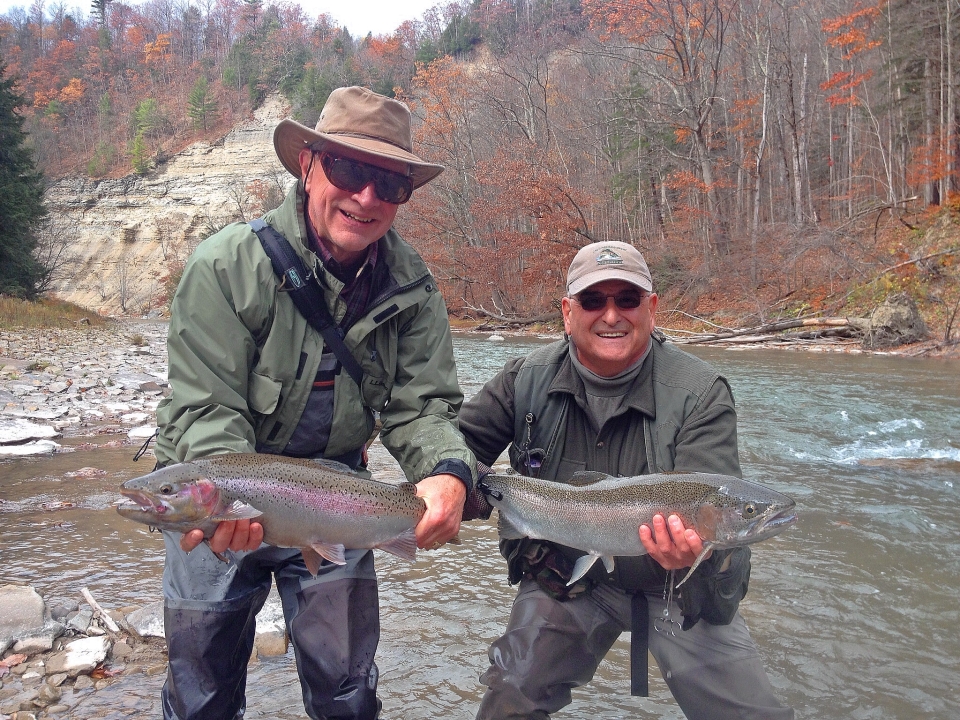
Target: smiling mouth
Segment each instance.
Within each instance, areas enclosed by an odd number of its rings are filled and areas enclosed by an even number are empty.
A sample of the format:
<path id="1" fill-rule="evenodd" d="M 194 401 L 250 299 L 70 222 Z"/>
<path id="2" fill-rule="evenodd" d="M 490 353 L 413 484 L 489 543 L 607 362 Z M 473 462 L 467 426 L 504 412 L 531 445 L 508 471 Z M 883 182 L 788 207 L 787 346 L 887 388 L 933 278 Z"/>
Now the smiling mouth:
<path id="1" fill-rule="evenodd" d="M 626 336 L 626 332 L 604 332 L 602 333 L 597 333 L 599 337 L 603 338 L 612 339 L 616 339 L 621 338 Z"/>
<path id="2" fill-rule="evenodd" d="M 365 224 L 373 223 L 375 219 L 371 218 L 364 219 L 343 210 L 339 211 L 350 219 L 357 222 Z"/>

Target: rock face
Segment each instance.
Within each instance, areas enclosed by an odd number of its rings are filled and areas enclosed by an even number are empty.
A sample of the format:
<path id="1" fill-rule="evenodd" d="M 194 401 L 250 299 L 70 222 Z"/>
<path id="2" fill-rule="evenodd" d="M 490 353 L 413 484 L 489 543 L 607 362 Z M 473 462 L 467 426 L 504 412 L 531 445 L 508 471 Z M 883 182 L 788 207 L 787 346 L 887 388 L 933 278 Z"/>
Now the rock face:
<path id="1" fill-rule="evenodd" d="M 243 124 L 215 143 L 197 142 L 145 176 L 131 175 L 117 179 L 66 178 L 57 182 L 46 193 L 51 216 L 64 223 L 69 232 L 68 259 L 65 276 L 52 288 L 59 297 L 111 316 L 123 312 L 144 314 L 162 293 L 163 277 L 215 229 L 243 214 L 248 220 L 258 211 L 250 185 L 257 181 L 267 186 L 285 188 L 294 180 L 281 166 L 272 147 L 273 128 L 289 112 L 279 96 L 272 96 Z"/>
<path id="2" fill-rule="evenodd" d="M 919 341 L 928 336 L 928 330 L 913 299 L 905 293 L 898 293 L 887 297 L 882 304 L 875 309 L 870 318 L 870 329 L 863 341 L 864 347 L 873 349 L 896 346 Z"/>

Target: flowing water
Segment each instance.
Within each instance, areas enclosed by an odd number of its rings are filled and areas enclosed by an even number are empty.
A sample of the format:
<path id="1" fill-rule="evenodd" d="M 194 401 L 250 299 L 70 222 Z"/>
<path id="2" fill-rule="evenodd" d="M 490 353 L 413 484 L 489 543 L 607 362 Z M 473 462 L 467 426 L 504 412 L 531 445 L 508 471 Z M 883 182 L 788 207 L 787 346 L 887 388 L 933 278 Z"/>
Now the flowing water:
<path id="1" fill-rule="evenodd" d="M 801 718 L 960 718 L 960 602 L 960 502 L 960 362 L 825 354 L 694 349 L 728 375 L 738 403 L 743 474 L 793 496 L 799 504 L 800 522 L 786 534 L 755 546 L 750 592 L 741 607 L 775 687 Z M 133 447 L 89 447 L 90 437 L 65 441 L 79 450 L 50 457 L 0 460 L 0 582 L 31 583 L 43 596 L 78 596 L 84 585 L 107 607 L 149 603 L 159 598 L 163 542 L 146 528 L 120 518 L 113 509 L 119 482 L 150 470 L 151 459 L 132 463 Z M 493 523 L 472 523 L 461 532 L 463 544 L 420 555 L 413 565 L 377 552 L 381 584 L 382 637 L 378 659 L 385 719 L 473 718 L 482 690 L 477 679 L 486 664 L 486 647 L 503 629 L 513 593 L 505 580 Z M 558 718 L 682 718 L 662 680 L 652 677 L 650 699 L 629 697 L 628 637 L 625 633 L 602 664 L 593 682 L 574 692 L 575 701 Z M 292 652 L 280 658 L 264 658 L 250 668 L 247 718 L 304 718 Z M 74 718 L 160 717 L 158 694 L 163 678 L 136 675 L 80 699 L 69 713 Z M 456 338 L 457 361 L 465 393 L 469 397 L 511 357 L 528 352 L 536 341 Z M 378 477 L 399 479 L 399 470 L 383 449 L 375 444 L 371 464 Z"/>

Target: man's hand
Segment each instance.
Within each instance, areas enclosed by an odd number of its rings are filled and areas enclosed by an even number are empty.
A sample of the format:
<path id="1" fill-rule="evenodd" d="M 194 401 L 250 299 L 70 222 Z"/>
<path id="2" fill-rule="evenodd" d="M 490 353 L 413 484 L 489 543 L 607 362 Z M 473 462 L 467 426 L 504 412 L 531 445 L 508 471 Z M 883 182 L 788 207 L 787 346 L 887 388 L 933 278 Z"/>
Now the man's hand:
<path id="1" fill-rule="evenodd" d="M 690 567 L 703 549 L 703 542 L 695 530 L 685 528 L 680 518 L 672 513 L 666 522 L 661 513 L 653 517 L 653 528 L 647 525 L 641 525 L 639 529 L 640 540 L 649 555 L 666 570 L 673 570 Z"/>
<path id="2" fill-rule="evenodd" d="M 221 554 L 228 549 L 235 552 L 256 550 L 262 544 L 264 534 L 262 524 L 248 520 L 228 521 L 220 522 L 209 542 L 209 546 L 214 553 Z M 202 530 L 194 529 L 184 534 L 181 539 L 180 546 L 185 552 L 189 553 L 203 542 L 204 535 Z"/>
<path id="3" fill-rule="evenodd" d="M 418 547 L 422 549 L 436 549 L 458 534 L 466 493 L 465 484 L 457 477 L 450 474 L 441 474 L 425 478 L 416 485 L 416 494 L 426 502 L 427 510 L 415 529 Z"/>

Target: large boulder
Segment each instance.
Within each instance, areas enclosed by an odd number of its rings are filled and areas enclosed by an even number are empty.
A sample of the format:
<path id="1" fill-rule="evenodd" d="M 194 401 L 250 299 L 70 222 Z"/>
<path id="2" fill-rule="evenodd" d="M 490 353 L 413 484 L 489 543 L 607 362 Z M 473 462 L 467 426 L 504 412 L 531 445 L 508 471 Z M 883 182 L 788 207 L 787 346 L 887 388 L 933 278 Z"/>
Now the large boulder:
<path id="1" fill-rule="evenodd" d="M 31 587 L 10 584 L 0 587 L 0 644 L 5 640 L 13 640 L 25 635 L 36 629 L 43 627 L 45 619 L 45 603 L 39 594 Z"/>
<path id="2" fill-rule="evenodd" d="M 862 342 L 865 348 L 875 349 L 897 346 L 919 341 L 927 337 L 928 329 L 913 299 L 905 293 L 897 293 L 887 297 L 881 305 L 876 308 L 870 317 L 869 327 Z"/>

